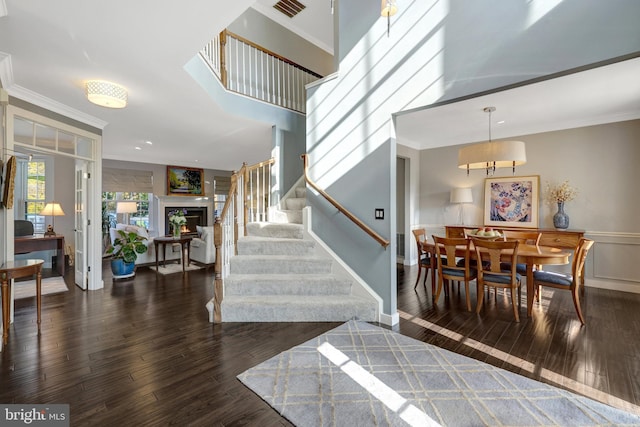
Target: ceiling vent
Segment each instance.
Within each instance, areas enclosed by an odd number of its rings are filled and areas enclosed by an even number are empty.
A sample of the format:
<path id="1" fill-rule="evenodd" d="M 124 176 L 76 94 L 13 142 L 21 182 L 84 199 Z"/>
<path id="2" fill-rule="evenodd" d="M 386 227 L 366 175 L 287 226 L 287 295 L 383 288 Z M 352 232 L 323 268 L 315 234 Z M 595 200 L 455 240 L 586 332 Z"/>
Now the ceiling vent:
<path id="1" fill-rule="evenodd" d="M 290 18 L 292 18 L 306 8 L 306 6 L 296 0 L 279 0 L 273 7 L 284 14 Z"/>

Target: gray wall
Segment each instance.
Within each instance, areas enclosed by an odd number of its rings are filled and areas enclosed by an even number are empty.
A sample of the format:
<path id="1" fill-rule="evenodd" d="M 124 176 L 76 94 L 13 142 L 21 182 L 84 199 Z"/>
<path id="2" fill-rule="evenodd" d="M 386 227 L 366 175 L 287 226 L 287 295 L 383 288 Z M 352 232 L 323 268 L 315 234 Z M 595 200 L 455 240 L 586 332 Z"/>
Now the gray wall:
<path id="1" fill-rule="evenodd" d="M 228 26 L 228 30 L 273 52 L 323 76 L 328 75 L 335 71 L 333 58 L 330 54 L 292 32 L 253 9 L 249 9 Z"/>

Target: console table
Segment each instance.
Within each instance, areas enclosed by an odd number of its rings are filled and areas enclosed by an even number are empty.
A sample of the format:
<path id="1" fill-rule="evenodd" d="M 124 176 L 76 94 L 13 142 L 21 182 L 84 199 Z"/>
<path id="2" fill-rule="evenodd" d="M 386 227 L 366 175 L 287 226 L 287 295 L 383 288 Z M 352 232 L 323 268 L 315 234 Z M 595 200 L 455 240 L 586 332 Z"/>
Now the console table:
<path id="1" fill-rule="evenodd" d="M 14 238 L 14 250 L 15 254 L 23 254 L 37 251 L 56 250 L 57 252 L 56 257 L 57 271 L 63 277 L 65 273 L 64 239 L 63 234 L 54 236 L 22 236 Z"/>
<path id="2" fill-rule="evenodd" d="M 584 237 L 584 230 L 570 230 L 550 229 L 528 228 L 504 227 L 491 227 L 500 230 L 525 231 L 534 231 L 542 233 L 539 243 L 540 246 L 544 246 L 568 249 L 575 249 L 581 237 Z M 446 237 L 465 237 L 465 230 L 477 229 L 482 226 L 448 225 L 445 227 L 446 233 Z"/>
<path id="3" fill-rule="evenodd" d="M 40 334 L 41 318 L 41 272 L 44 260 L 40 259 L 27 259 L 7 262 L 0 267 L 1 292 L 2 298 L 2 308 L 3 330 L 2 336 L 3 340 L 3 344 L 7 344 L 10 326 L 10 305 L 11 283 L 12 279 L 27 277 L 36 276 L 36 290 L 38 335 Z"/>

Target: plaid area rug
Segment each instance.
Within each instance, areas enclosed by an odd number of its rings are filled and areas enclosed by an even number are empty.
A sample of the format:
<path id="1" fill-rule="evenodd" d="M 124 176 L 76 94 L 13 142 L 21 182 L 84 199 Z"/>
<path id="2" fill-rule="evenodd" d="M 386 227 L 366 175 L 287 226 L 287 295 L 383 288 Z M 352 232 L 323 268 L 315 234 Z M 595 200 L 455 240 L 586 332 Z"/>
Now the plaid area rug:
<path id="1" fill-rule="evenodd" d="M 640 425 L 640 417 L 572 393 L 510 372 L 364 322 L 350 321 L 341 326 L 280 354 L 240 374 L 237 378 L 285 417 L 297 426 L 424 426 L 434 425 L 459 426 L 623 426 Z"/>

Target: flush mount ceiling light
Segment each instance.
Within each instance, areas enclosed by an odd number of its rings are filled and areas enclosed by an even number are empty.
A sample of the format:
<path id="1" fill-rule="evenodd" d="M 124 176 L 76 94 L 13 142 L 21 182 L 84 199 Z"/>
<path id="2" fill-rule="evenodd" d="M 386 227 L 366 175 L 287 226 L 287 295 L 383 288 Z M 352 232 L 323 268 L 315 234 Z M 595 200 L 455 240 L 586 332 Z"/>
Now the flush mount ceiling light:
<path id="1" fill-rule="evenodd" d="M 125 88 L 117 84 L 105 81 L 91 80 L 86 82 L 86 94 L 89 101 L 97 105 L 109 108 L 124 108 L 127 104 L 127 92 Z"/>
<path id="2" fill-rule="evenodd" d="M 494 174 L 496 168 L 512 168 L 514 176 L 515 174 L 515 167 L 526 163 L 526 158 L 525 145 L 523 141 L 491 141 L 491 114 L 496 110 L 495 107 L 487 107 L 482 110 L 489 114 L 489 141 L 485 143 L 474 144 L 460 149 L 458 155 L 458 168 L 467 169 L 467 176 L 470 169 L 485 169 L 487 176 Z"/>
<path id="3" fill-rule="evenodd" d="M 387 32 L 387 36 L 389 36 L 390 28 L 390 17 L 395 15 L 398 11 L 397 4 L 397 0 L 382 0 L 381 7 L 381 16 L 387 18 L 388 23 Z"/>

